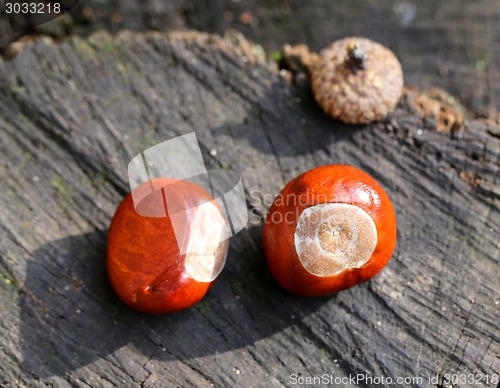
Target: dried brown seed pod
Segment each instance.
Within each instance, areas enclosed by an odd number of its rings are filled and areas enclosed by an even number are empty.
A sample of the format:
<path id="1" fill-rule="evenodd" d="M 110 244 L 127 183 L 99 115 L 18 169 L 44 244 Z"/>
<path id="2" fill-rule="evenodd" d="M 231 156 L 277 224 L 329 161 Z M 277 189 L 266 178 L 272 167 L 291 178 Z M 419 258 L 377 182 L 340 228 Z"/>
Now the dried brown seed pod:
<path id="1" fill-rule="evenodd" d="M 326 113 L 339 120 L 353 124 L 362 124 L 383 118 L 394 109 L 402 93 L 403 85 L 403 74 L 400 62 L 390 50 L 380 44 L 365 38 L 357 37 L 349 37 L 337 41 L 322 51 L 318 59 L 311 67 L 311 84 L 314 95 L 318 103 Z"/>

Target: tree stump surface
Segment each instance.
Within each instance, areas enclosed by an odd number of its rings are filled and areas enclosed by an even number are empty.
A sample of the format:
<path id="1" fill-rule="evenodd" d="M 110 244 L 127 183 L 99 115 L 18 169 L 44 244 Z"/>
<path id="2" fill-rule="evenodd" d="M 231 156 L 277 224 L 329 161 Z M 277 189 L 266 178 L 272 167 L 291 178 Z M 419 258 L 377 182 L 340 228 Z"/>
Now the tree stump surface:
<path id="1" fill-rule="evenodd" d="M 221 34 L 228 30 L 240 31 L 246 37 L 260 44 L 268 54 L 280 49 L 282 45 L 305 43 L 315 51 L 319 51 L 337 39 L 349 36 L 363 36 L 382 43 L 392 49 L 403 64 L 406 82 L 426 89 L 435 86 L 443 88 L 459 98 L 467 108 L 481 115 L 499 114 L 500 100 L 500 15 L 500 2 L 496 0 L 471 1 L 467 0 L 421 0 L 417 1 L 397 0 L 351 0 L 347 1 L 313 0 L 304 1 L 290 0 L 248 0 L 244 1 L 226 0 L 81 0 L 69 12 L 49 23 L 34 26 L 23 32 L 12 34 L 4 9 L 0 4 L 0 50 L 5 49 L 10 42 L 23 34 L 47 34 L 59 38 L 69 35 L 85 36 L 94 31 L 103 29 L 115 33 L 123 29 L 139 31 L 167 31 L 183 29 L 193 29 Z"/>
<path id="2" fill-rule="evenodd" d="M 432 386 L 427 377 L 451 373 L 496 374 L 500 372 L 499 302 L 500 160 L 500 126 L 492 120 L 465 119 L 464 129 L 438 132 L 435 118 L 421 114 L 415 102 L 423 95 L 409 88 L 394 112 L 385 120 L 365 126 L 347 126 L 324 115 L 305 84 L 291 85 L 247 41 L 191 32 L 168 34 L 125 31 L 115 36 L 100 32 L 84 38 L 74 37 L 59 44 L 43 40 L 27 47 L 11 60 L 0 59 L 1 202 L 0 287 L 3 310 L 0 322 L 0 384 L 7 386 L 289 386 L 294 384 L 290 376 L 359 375 L 424 378 L 407 385 Z M 196 307 L 173 315 L 155 316 L 138 313 L 124 306 L 111 290 L 105 271 L 106 234 L 114 211 L 128 189 L 127 166 L 132 157 L 157 143 L 195 131 L 208 169 L 229 169 L 242 174 L 250 218 L 248 226 L 231 240 L 227 264 L 218 282 Z M 377 278 L 329 297 L 301 298 L 280 289 L 267 270 L 262 247 L 262 217 L 285 183 L 300 173 L 322 164 L 351 164 L 369 173 L 384 187 L 394 203 L 398 222 L 398 244 L 391 262 Z"/>

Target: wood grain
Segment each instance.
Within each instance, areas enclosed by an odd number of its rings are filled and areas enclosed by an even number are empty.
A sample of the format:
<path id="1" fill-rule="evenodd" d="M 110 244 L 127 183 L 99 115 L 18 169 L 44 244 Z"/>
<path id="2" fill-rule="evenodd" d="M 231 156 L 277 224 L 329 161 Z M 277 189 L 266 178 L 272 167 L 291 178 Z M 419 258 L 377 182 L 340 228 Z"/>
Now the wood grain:
<path id="1" fill-rule="evenodd" d="M 398 377 L 461 373 L 500 373 L 499 301 L 500 159 L 500 127 L 490 121 L 466 120 L 466 132 L 436 133 L 434 120 L 418 115 L 413 107 L 414 91 L 408 90 L 395 112 L 382 122 L 357 128 L 335 122 L 321 112 L 306 85 L 291 86 L 253 51 L 250 44 L 198 33 L 161 34 L 124 32 L 115 37 L 100 32 L 85 38 L 74 37 L 60 44 L 41 42 L 25 49 L 11 61 L 0 60 L 1 202 L 0 289 L 3 308 L 0 330 L 0 384 L 8 386 L 211 386 L 290 386 L 290 374 L 347 376 L 358 373 Z M 169 316 L 147 316 L 125 308 L 111 292 L 104 268 L 107 229 L 116 206 L 127 191 L 127 164 L 136 153 L 160 142 L 195 130 L 208 168 L 230 169 L 242 174 L 251 218 L 248 227 L 232 239 L 228 262 L 219 281 L 203 301 L 190 310 Z M 371 281 L 330 297 L 309 299 L 296 297 L 279 288 L 267 271 L 261 245 L 262 216 L 285 182 L 306 169 L 334 162 L 360 167 L 379 181 L 394 202 L 398 221 L 398 244 L 393 259 L 381 275 Z"/>
<path id="2" fill-rule="evenodd" d="M 345 1 L 315 0 L 304 1 L 290 0 L 143 0 L 139 2 L 132 0 L 82 0 L 68 13 L 50 22 L 30 28 L 18 34 L 12 34 L 4 10 L 0 6 L 0 51 L 22 34 L 48 34 L 58 39 L 74 35 L 84 36 L 103 29 L 115 33 L 123 29 L 168 31 L 183 29 L 195 29 L 208 32 L 222 34 L 229 30 L 237 31 L 261 45 L 268 54 L 278 50 L 285 44 L 307 43 L 313 50 L 321 50 L 338 38 L 355 35 L 367 37 L 385 45 L 395 52 L 403 65 L 406 83 L 424 88 L 438 86 L 447 90 L 462 101 L 467 108 L 479 115 L 498 115 L 500 104 L 500 60 L 497 54 L 500 50 L 500 2 L 493 0 L 470 1 L 466 0 L 421 0 L 417 1 L 397 0 L 355 0 Z"/>

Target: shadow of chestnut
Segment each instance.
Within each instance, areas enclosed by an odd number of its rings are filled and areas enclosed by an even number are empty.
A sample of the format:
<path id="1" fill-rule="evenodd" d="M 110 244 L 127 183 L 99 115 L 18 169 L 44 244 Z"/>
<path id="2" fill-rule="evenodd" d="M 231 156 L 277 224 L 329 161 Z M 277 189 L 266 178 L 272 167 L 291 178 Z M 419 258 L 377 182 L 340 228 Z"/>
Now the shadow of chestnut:
<path id="1" fill-rule="evenodd" d="M 38 249 L 28 264 L 25 291 L 20 299 L 21 309 L 22 366 L 24 373 L 41 378 L 64 374 L 105 357 L 122 347 L 131 344 L 142 353 L 163 360 L 183 360 L 211 354 L 220 353 L 243 347 L 279 332 L 315 311 L 328 301 L 334 303 L 335 296 L 327 298 L 302 298 L 288 293 L 277 284 L 268 272 L 261 243 L 262 225 L 244 230 L 231 239 L 227 263 L 219 279 L 203 300 L 190 309 L 168 315 L 150 315 L 137 312 L 125 306 L 115 295 L 108 280 L 105 266 L 106 244 L 106 232 L 102 231 L 70 237 L 48 243 Z"/>
<path id="2" fill-rule="evenodd" d="M 291 156 L 295 158 L 306 157 L 319 150 L 328 149 L 332 159 L 342 160 L 345 156 L 342 149 L 334 146 L 346 142 L 351 142 L 364 131 L 370 130 L 370 126 L 348 124 L 335 120 L 324 112 L 315 100 L 309 85 L 306 80 L 297 85 L 290 86 L 284 79 L 280 78 L 269 86 L 259 100 L 247 109 L 245 116 L 240 122 L 233 122 L 229 125 L 213 128 L 209 131 L 217 138 L 221 138 L 218 143 L 228 145 L 232 144 L 231 139 L 245 139 L 252 148 L 265 155 L 272 155 L 278 158 L 286 158 Z"/>

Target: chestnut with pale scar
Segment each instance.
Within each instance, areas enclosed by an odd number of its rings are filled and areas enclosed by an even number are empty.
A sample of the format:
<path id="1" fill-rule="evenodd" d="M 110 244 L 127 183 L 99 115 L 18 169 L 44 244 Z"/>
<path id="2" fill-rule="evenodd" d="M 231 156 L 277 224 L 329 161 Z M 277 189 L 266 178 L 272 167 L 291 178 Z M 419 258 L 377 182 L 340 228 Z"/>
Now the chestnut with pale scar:
<path id="1" fill-rule="evenodd" d="M 330 165 L 316 168 L 300 175 L 288 183 L 278 197 L 287 198 L 300 191 L 308 201 L 298 202 L 275 201 L 269 211 L 264 229 L 264 247 L 269 268 L 277 281 L 284 287 L 296 294 L 314 296 L 325 295 L 351 287 L 358 283 L 368 280 L 380 272 L 390 259 L 396 245 L 396 219 L 390 199 L 379 184 L 368 175 L 355 167 L 340 165 Z"/>

